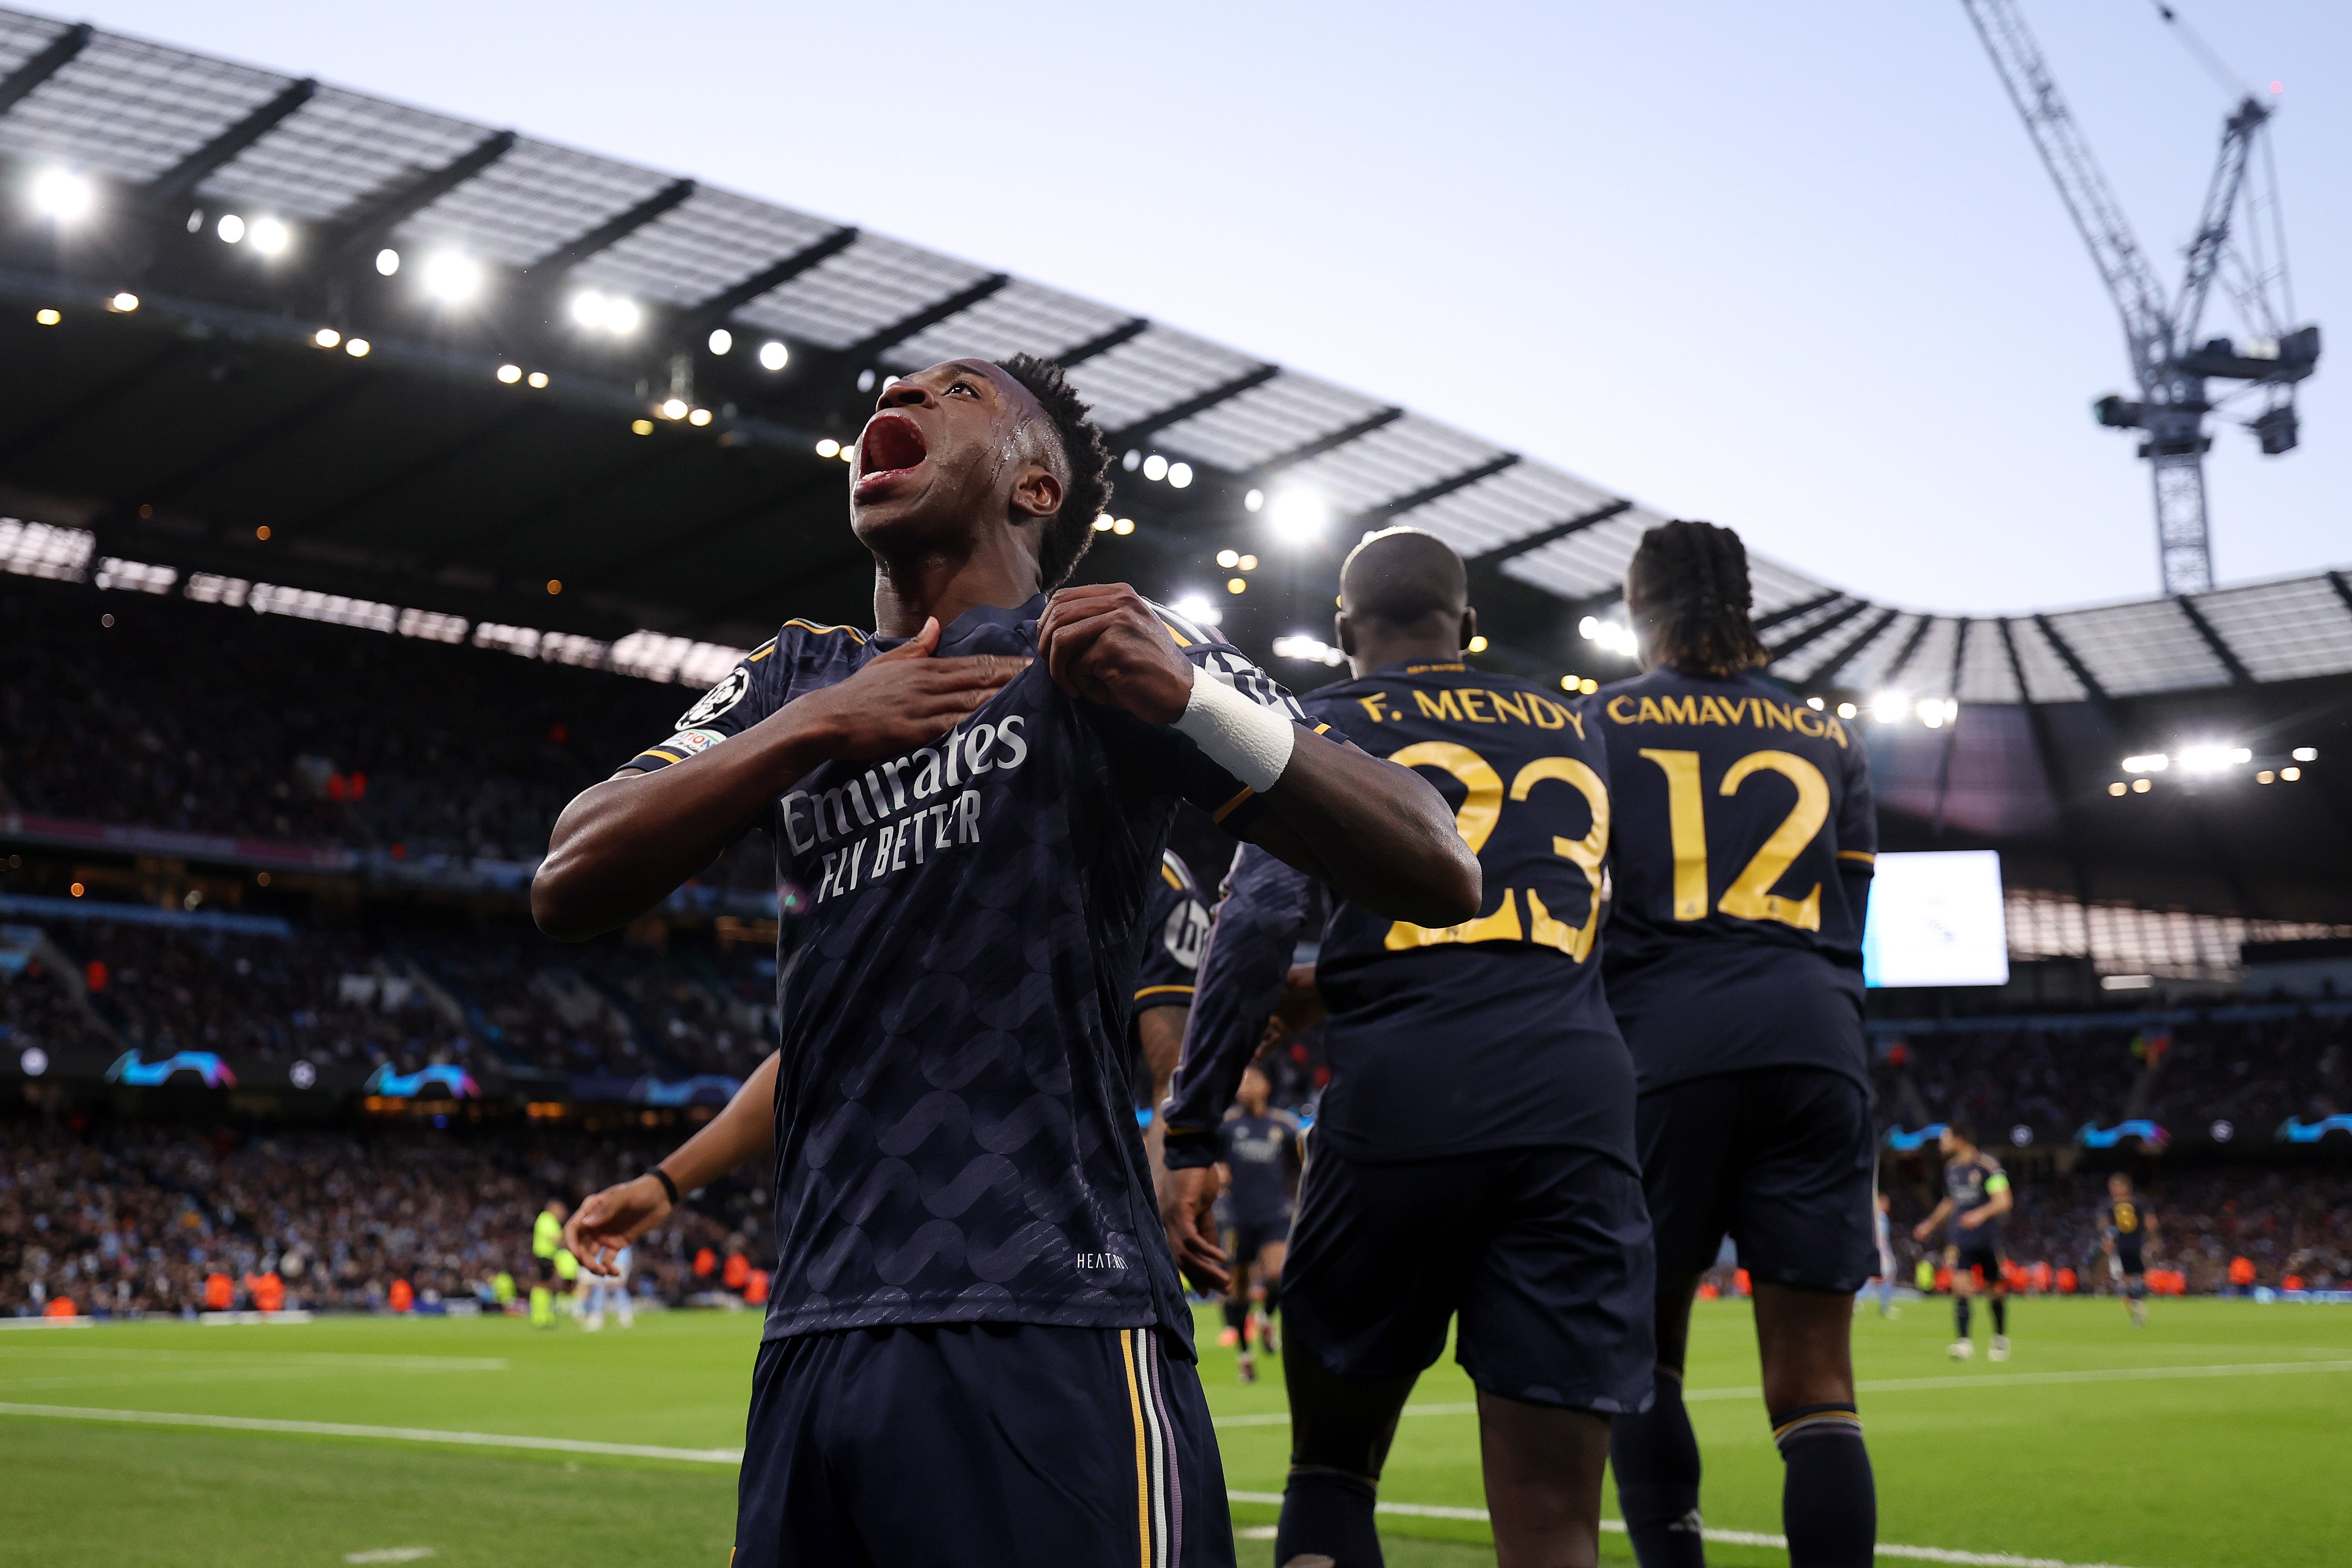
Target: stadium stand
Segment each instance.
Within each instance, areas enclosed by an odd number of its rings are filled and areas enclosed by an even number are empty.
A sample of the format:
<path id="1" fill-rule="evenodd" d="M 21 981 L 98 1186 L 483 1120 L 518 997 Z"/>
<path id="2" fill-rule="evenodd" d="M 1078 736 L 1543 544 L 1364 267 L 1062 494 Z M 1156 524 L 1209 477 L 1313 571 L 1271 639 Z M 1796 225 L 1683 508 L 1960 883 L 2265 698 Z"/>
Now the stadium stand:
<path id="1" fill-rule="evenodd" d="M 498 1272 L 530 1279 L 531 1222 L 547 1197 L 575 1195 L 639 1169 L 661 1152 L 651 1138 L 628 1144 L 575 1136 L 481 1137 L 465 1141 L 400 1130 L 194 1134 L 175 1127 L 121 1125 L 98 1131 L 19 1121 L 0 1124 L 0 1315 L 33 1315 L 61 1296 L 89 1313 L 177 1312 L 205 1309 L 206 1279 L 226 1274 L 240 1308 L 251 1304 L 257 1277 L 274 1272 L 284 1281 L 289 1308 L 381 1311 L 402 1279 L 428 1311 L 446 1301 L 489 1301 Z M 706 1190 L 638 1246 L 637 1290 L 676 1304 L 715 1287 L 693 1270 L 696 1252 L 745 1250 L 757 1267 L 770 1261 L 759 1240 L 765 1197 L 740 1181 Z"/>

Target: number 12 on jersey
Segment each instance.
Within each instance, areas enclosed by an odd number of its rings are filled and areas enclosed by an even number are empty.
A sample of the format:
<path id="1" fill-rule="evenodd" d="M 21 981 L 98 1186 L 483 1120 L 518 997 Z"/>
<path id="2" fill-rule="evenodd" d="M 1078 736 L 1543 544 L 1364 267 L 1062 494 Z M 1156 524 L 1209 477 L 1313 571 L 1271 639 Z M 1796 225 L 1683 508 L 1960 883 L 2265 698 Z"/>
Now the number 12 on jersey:
<path id="1" fill-rule="evenodd" d="M 1795 805 L 1725 891 L 1716 908 L 1723 915 L 1743 919 L 1777 921 L 1809 932 L 1821 929 L 1820 883 L 1801 899 L 1791 899 L 1770 891 L 1817 835 L 1830 815 L 1831 789 L 1822 772 L 1810 760 L 1788 751 L 1769 749 L 1746 754 L 1727 769 L 1717 792 L 1734 797 L 1748 779 L 1762 771 L 1779 774 L 1790 781 L 1798 793 Z M 1710 912 L 1706 824 L 1698 752 L 1692 750 L 1643 748 L 1639 755 L 1660 768 L 1667 784 L 1669 831 L 1674 859 L 1673 910 L 1675 920 L 1704 920 Z"/>

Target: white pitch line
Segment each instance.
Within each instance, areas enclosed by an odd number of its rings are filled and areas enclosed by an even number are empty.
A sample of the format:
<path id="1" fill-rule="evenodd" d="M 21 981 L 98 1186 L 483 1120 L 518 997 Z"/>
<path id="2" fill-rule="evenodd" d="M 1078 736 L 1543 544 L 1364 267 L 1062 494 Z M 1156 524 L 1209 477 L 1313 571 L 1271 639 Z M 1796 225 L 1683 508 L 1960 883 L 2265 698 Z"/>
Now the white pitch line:
<path id="1" fill-rule="evenodd" d="M 1905 1379 L 1865 1380 L 1855 1385 L 1859 1394 L 1882 1394 L 1948 1389 L 2127 1381 L 2189 1379 L 2313 1373 L 2352 1373 L 2352 1360 L 2246 1364 L 2223 1364 L 2201 1366 L 2106 1369 L 1949 1375 Z M 1755 1385 L 1689 1389 L 1683 1396 L 1685 1403 L 1761 1399 L 1762 1390 Z M 1213 1418 L 1213 1425 L 1219 1429 L 1286 1425 L 1290 1418 L 1286 1412 L 1239 1414 Z M 1404 1406 L 1400 1415 L 1410 1416 L 1459 1416 L 1477 1414 L 1475 1403 L 1428 1403 Z"/>
<path id="2" fill-rule="evenodd" d="M 347 1553 L 343 1558 L 344 1563 L 354 1564 L 391 1563 L 414 1562 L 436 1555 L 437 1550 L 427 1545 L 381 1549 Z"/>
<path id="3" fill-rule="evenodd" d="M 327 1370 L 451 1371 L 506 1371 L 511 1366 L 508 1358 L 437 1356 L 357 1353 L 215 1350 L 190 1351 L 92 1345 L 0 1344 L 0 1365 L 13 1364 L 5 1358 L 13 1356 L 58 1360 L 88 1359 L 179 1363 L 199 1365 L 290 1366 Z"/>
<path id="4" fill-rule="evenodd" d="M 2079 1563 L 2065 1560 L 1879 1542 L 1874 1549 L 1878 1556 L 1965 1565 L 1973 1568 L 2121 1568 L 2112 1563 Z M 1375 1506 L 1376 1513 L 1488 1523 L 1490 1515 L 1483 1509 L 1380 1501 Z M 1784 1550 L 1788 1543 L 1784 1535 L 1709 1528 L 1702 1531 L 1705 1541 Z M 1279 1506 L 1280 1493 L 1229 1491 L 1229 1501 Z M 1599 1525 L 1604 1532 L 1625 1533 L 1626 1526 L 1620 1521 L 1603 1519 Z"/>
<path id="5" fill-rule="evenodd" d="M 0 1416 L 8 1416 L 383 1439 L 738 1465 L 743 1457 L 740 1448 L 698 1449 L 530 1436 L 222 1416 L 0 1403 Z"/>

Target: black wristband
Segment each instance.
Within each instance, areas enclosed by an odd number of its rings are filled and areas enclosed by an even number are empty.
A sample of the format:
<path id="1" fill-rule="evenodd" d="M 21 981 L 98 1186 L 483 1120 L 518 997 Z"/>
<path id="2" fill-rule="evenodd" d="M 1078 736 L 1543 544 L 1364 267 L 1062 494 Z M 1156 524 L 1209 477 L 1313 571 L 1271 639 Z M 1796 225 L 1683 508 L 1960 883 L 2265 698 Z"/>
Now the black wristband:
<path id="1" fill-rule="evenodd" d="M 657 1180 L 665 1189 L 670 1203 L 674 1207 L 680 1200 L 679 1189 L 672 1177 L 662 1167 L 655 1166 L 646 1173 Z"/>

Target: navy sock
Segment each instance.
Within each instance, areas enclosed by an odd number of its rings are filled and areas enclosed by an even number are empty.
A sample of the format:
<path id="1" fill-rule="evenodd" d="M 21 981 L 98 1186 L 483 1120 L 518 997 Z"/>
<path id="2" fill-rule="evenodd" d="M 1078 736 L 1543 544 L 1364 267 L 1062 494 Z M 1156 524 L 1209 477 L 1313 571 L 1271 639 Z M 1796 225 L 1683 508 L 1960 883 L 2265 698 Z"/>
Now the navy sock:
<path id="1" fill-rule="evenodd" d="M 1994 1332 L 1996 1335 L 2006 1336 L 2006 1298 L 1996 1297 L 1990 1301 L 1990 1305 Z"/>
<path id="2" fill-rule="evenodd" d="M 1969 1338 L 1972 1304 L 1972 1297 L 1964 1294 L 1955 1296 L 1955 1308 L 1958 1340 L 1966 1341 Z"/>
<path id="3" fill-rule="evenodd" d="M 1246 1298 L 1229 1298 L 1223 1304 L 1223 1314 L 1227 1326 L 1238 1332 L 1245 1326 L 1249 1307 Z"/>
<path id="4" fill-rule="evenodd" d="M 1705 1568 L 1698 1502 L 1701 1475 L 1700 1454 L 1683 1399 L 1681 1375 L 1661 1365 L 1656 1372 L 1654 1401 L 1647 1413 L 1614 1416 L 1611 1425 L 1611 1458 L 1616 1478 L 1621 1508 L 1641 1568 Z"/>
<path id="5" fill-rule="evenodd" d="M 1382 1568 L 1383 1561 L 1374 1525 L 1375 1484 L 1371 1479 L 1328 1470 L 1293 1469 L 1286 1479 L 1276 1536 L 1275 1562 L 1279 1566 L 1301 1556 L 1325 1556 L 1338 1568 Z"/>
<path id="6" fill-rule="evenodd" d="M 1783 1511 L 1790 1568 L 1870 1568 L 1874 1556 L 1876 1518 L 1874 1478 L 1859 1420 L 1852 1405 L 1809 1406 L 1774 1418 L 1774 1437 L 1785 1463 Z"/>

